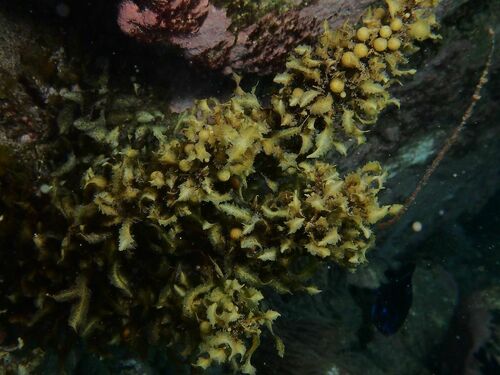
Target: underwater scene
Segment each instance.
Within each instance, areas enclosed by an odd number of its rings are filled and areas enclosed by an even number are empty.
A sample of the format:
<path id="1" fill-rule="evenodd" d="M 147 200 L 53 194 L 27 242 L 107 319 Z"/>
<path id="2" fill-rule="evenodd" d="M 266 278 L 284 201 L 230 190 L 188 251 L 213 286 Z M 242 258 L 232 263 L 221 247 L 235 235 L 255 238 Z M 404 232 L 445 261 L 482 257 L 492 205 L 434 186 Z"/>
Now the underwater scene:
<path id="1" fill-rule="evenodd" d="M 0 375 L 108 375 L 267 375 L 500 375 L 500 0 L 0 0 Z"/>

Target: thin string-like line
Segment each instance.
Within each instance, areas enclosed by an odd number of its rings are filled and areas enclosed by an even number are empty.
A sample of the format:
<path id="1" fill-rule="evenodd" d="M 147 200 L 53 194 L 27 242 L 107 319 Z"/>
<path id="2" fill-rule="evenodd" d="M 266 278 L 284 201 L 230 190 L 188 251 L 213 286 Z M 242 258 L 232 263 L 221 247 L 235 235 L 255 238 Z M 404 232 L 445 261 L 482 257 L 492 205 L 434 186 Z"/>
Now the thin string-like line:
<path id="1" fill-rule="evenodd" d="M 402 208 L 393 218 L 378 225 L 379 228 L 386 228 L 392 225 L 398 221 L 415 201 L 419 193 L 428 182 L 430 178 L 437 168 L 449 150 L 456 142 L 460 133 L 472 115 L 475 107 L 477 103 L 481 98 L 480 94 L 481 90 L 488 80 L 488 76 L 492 63 L 493 55 L 495 47 L 495 35 L 493 29 L 489 28 L 488 30 L 491 38 L 491 45 L 489 55 L 479 80 L 476 86 L 469 105 L 463 116 L 459 125 L 455 127 L 450 136 L 448 137 L 443 146 L 427 169 L 425 173 L 418 183 L 414 191 L 406 200 Z"/>

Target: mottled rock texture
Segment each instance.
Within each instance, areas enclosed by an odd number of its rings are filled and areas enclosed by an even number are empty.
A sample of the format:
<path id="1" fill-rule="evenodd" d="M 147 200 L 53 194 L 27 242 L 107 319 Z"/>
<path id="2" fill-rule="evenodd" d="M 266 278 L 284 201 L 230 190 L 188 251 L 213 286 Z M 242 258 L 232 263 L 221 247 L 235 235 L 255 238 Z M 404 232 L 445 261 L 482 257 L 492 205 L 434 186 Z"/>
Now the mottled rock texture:
<path id="1" fill-rule="evenodd" d="M 127 0 L 121 3 L 118 18 L 118 23 L 123 32 L 143 42 L 150 43 L 162 42 L 179 47 L 187 58 L 212 69 L 223 69 L 227 72 L 236 71 L 264 74 L 278 70 L 284 61 L 288 52 L 295 46 L 303 42 L 309 41 L 320 32 L 322 21 L 328 20 L 332 27 L 337 27 L 347 20 L 356 20 L 373 0 L 352 1 L 346 0 L 321 0 L 309 2 L 299 1 L 297 6 L 280 14 L 273 11 L 265 15 L 254 23 L 231 29 L 233 21 L 223 8 L 217 8 L 207 1 L 176 1 L 171 4 L 165 1 L 149 0 L 138 2 L 146 8 L 141 9 L 131 0 Z M 186 18 L 194 21 L 180 26 L 174 21 L 176 15 L 182 11 Z"/>

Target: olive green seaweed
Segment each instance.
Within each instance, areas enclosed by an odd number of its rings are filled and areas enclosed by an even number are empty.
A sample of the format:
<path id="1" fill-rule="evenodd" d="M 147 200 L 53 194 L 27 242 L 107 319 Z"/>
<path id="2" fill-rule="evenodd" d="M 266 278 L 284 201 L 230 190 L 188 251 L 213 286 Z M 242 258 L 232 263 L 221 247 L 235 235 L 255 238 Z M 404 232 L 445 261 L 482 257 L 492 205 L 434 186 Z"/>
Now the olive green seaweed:
<path id="1" fill-rule="evenodd" d="M 264 16 L 272 12 L 280 14 L 293 9 L 297 9 L 308 5 L 310 1 L 282 0 L 215 0 L 214 4 L 226 10 L 228 15 L 232 20 L 231 28 L 235 29 L 240 29 L 250 25 L 260 20 Z"/>

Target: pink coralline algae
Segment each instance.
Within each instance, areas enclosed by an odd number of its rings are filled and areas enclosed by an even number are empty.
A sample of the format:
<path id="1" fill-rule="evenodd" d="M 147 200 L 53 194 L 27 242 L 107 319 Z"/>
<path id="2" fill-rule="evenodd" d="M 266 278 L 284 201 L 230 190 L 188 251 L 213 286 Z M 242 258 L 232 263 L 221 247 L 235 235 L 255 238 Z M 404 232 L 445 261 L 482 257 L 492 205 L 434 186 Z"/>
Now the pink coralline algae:
<path id="1" fill-rule="evenodd" d="M 271 73 L 281 66 L 289 51 L 298 44 L 305 42 L 319 33 L 321 22 L 326 19 L 332 26 L 339 25 L 349 17 L 355 21 L 367 6 L 375 0 L 316 0 L 301 9 L 292 9 L 281 14 L 269 13 L 253 24 L 231 32 L 232 21 L 225 10 L 214 6 L 209 0 L 123 0 L 119 7 L 118 18 L 118 25 L 124 33 L 144 43 L 163 43 L 180 48 L 188 59 L 199 63 L 210 69 L 223 69 L 228 73 L 233 71 L 263 74 Z"/>
<path id="2" fill-rule="evenodd" d="M 161 42 L 180 47 L 188 59 L 207 61 L 212 68 L 224 64 L 216 58 L 214 50 L 224 51 L 233 43 L 234 37 L 228 30 L 231 23 L 224 10 L 216 8 L 207 0 L 125 0 L 119 5 L 118 20 L 118 25 L 124 33 L 142 42 L 148 43 Z M 209 59 L 205 57 L 211 51 Z"/>
<path id="3" fill-rule="evenodd" d="M 140 38 L 143 36 L 144 30 L 152 29 L 156 27 L 159 22 L 161 25 L 161 20 L 158 20 L 158 15 L 154 12 L 148 9 L 141 10 L 133 1 L 125 1 L 120 5 L 118 17 L 118 24 L 121 30 L 128 35 Z"/>
<path id="4" fill-rule="evenodd" d="M 118 17 L 118 23 L 122 31 L 129 35 L 148 42 L 153 42 L 158 40 L 167 39 L 185 34 L 189 35 L 198 32 L 201 26 L 204 22 L 209 12 L 210 5 L 208 0 L 161 0 L 139 1 L 125 0 L 120 5 Z"/>

